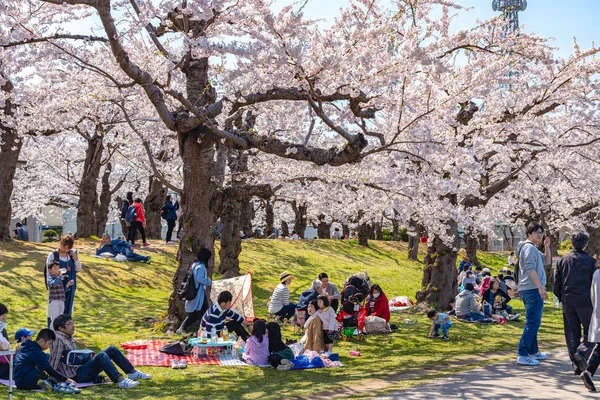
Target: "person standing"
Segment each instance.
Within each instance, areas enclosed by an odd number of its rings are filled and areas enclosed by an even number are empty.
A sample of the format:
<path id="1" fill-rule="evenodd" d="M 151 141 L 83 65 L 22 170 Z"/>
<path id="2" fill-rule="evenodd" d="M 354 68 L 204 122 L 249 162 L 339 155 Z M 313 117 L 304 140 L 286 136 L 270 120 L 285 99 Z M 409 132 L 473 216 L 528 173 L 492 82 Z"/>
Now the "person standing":
<path id="1" fill-rule="evenodd" d="M 517 364 L 534 366 L 539 364 L 539 360 L 544 360 L 546 355 L 540 352 L 538 347 L 537 334 L 541 325 L 544 301 L 549 299 L 545 289 L 546 281 L 546 276 L 544 267 L 545 261 L 551 259 L 550 238 L 543 240 L 544 234 L 544 227 L 538 223 L 530 223 L 526 230 L 527 240 L 519 243 L 516 250 L 519 265 L 518 272 L 518 291 L 525 307 L 526 313 L 526 324 L 518 348 Z M 545 247 L 545 254 L 541 253 L 536 246 L 542 243 L 542 239 Z"/>
<path id="2" fill-rule="evenodd" d="M 594 259 L 584 251 L 589 243 L 589 235 L 585 232 L 580 231 L 571 235 L 572 251 L 560 259 L 555 270 L 554 291 L 555 296 L 563 305 L 563 316 L 565 337 L 570 359 L 575 373 L 579 375 L 587 368 L 585 362 L 588 358 L 591 348 L 588 338 L 588 330 L 593 312 L 593 307 L 591 299 L 591 288 L 593 276 L 596 269 Z M 582 327 L 583 329 L 583 342 L 582 339 Z"/>
<path id="3" fill-rule="evenodd" d="M 135 245 L 135 239 L 138 231 L 140 232 L 144 248 L 151 245 L 147 243 L 146 238 L 145 230 L 146 222 L 144 210 L 142 205 L 142 201 L 140 198 L 136 198 L 133 203 L 136 210 L 136 218 L 132 223 L 133 233 L 131 239 L 132 245 Z"/>
<path id="4" fill-rule="evenodd" d="M 65 287 L 65 301 L 64 314 L 71 316 L 73 311 L 74 299 L 77 286 L 77 273 L 83 269 L 77 253 L 73 250 L 74 242 L 74 238 L 67 236 L 62 237 L 58 248 L 49 254 L 46 262 L 45 275 L 46 281 L 49 275 L 48 268 L 58 261 L 61 269 L 67 271 L 62 275 L 68 277 L 63 280 L 63 284 Z M 68 287 L 66 285 L 72 281 L 73 283 Z"/>
<path id="5" fill-rule="evenodd" d="M 131 192 L 127 192 L 126 198 L 127 199 L 123 201 L 121 211 L 121 218 L 125 223 L 128 228 L 128 233 L 127 231 L 126 237 L 128 242 L 132 243 L 135 232 L 131 222 L 128 222 L 126 218 L 129 207 L 133 205 L 134 200 L 133 199 L 133 192 L 129 191 Z"/>
<path id="6" fill-rule="evenodd" d="M 176 332 L 178 334 L 183 334 L 190 325 L 202 318 L 209 306 L 207 299 L 205 299 L 205 288 L 209 286 L 212 282 L 210 278 L 207 277 L 207 265 L 212 255 L 211 251 L 205 248 L 201 248 L 197 253 L 196 258 L 192 266 L 192 274 L 194 283 L 198 289 L 196 297 L 190 300 L 186 300 L 185 305 L 185 309 L 187 316 L 180 327 Z"/>
<path id="7" fill-rule="evenodd" d="M 179 208 L 179 204 L 177 200 L 173 204 L 171 195 L 167 195 L 165 205 L 162 207 L 165 213 L 167 224 L 168 229 L 166 235 L 166 244 L 171 244 L 176 243 L 171 240 L 173 231 L 176 224 L 177 218 L 177 211 Z"/>
<path id="8" fill-rule="evenodd" d="M 25 241 L 29 241 L 29 237 L 27 229 L 23 226 L 21 222 L 17 222 L 16 225 L 16 229 L 14 230 L 15 234 L 17 240 Z"/>
<path id="9" fill-rule="evenodd" d="M 590 322 L 588 333 L 588 341 L 593 344 L 593 349 L 590 357 L 587 363 L 587 367 L 580 375 L 581 378 L 586 388 L 592 391 L 596 391 L 596 389 L 592 379 L 600 363 L 600 270 L 596 270 L 593 275 L 591 290 L 591 302 L 593 306 L 593 311 Z"/>

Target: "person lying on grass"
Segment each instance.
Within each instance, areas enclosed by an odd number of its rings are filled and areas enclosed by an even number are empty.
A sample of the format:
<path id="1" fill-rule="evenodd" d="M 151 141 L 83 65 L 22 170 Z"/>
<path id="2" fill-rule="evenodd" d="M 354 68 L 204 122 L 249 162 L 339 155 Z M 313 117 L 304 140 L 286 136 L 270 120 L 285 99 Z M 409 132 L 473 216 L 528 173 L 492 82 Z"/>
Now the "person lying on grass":
<path id="1" fill-rule="evenodd" d="M 122 240 L 118 239 L 111 239 L 110 235 L 104 234 L 102 237 L 100 247 L 96 251 L 96 255 L 100 255 L 104 253 L 109 253 L 116 257 L 119 254 L 126 256 L 128 261 L 136 262 L 139 261 L 149 263 L 151 262 L 151 256 L 143 256 L 136 253 L 132 250 L 132 244 Z"/>
<path id="2" fill-rule="evenodd" d="M 201 325 L 202 329 L 206 331 L 209 338 L 212 338 L 212 330 L 214 327 L 217 336 L 222 332 L 225 326 L 227 326 L 229 332 L 233 332 L 245 342 L 247 341 L 250 336 L 248 332 L 243 326 L 249 326 L 251 323 L 246 322 L 244 318 L 230 309 L 232 304 L 233 296 L 231 292 L 227 291 L 222 291 L 218 296 L 217 300 L 205 313 L 202 318 Z M 226 322 L 227 317 L 230 321 Z"/>
<path id="3" fill-rule="evenodd" d="M 151 375 L 142 373 L 141 371 L 136 370 L 126 357 L 115 346 L 110 346 L 82 365 L 77 366 L 67 365 L 64 361 L 63 355 L 69 351 L 77 350 L 76 341 L 73 336 L 75 331 L 75 324 L 70 316 L 64 314 L 57 317 L 54 321 L 53 326 L 56 333 L 56 340 L 52 344 L 50 356 L 50 362 L 53 367 L 64 375 L 79 383 L 96 382 L 100 381 L 99 376 L 101 372 L 105 372 L 114 383 L 117 383 L 120 388 L 133 388 L 139 384 L 138 380 L 144 380 L 151 379 Z M 116 366 L 118 366 L 123 372 L 127 374 L 127 379 L 118 371 Z"/>
<path id="4" fill-rule="evenodd" d="M 427 316 L 432 322 L 431 328 L 429 333 L 429 337 L 438 338 L 440 337 L 439 330 L 441 327 L 443 336 L 442 337 L 443 340 L 449 340 L 448 334 L 448 330 L 452 327 L 452 322 L 449 315 L 444 313 L 439 313 L 432 309 L 427 312 Z"/>

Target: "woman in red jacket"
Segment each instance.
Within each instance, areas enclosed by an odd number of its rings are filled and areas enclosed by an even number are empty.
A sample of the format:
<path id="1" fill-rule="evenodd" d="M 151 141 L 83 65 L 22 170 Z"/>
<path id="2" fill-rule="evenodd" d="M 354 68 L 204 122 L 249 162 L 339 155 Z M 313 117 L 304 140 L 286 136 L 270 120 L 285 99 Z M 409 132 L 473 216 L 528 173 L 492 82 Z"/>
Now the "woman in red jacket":
<path id="1" fill-rule="evenodd" d="M 388 299 L 378 284 L 373 284 L 370 289 L 370 293 L 366 300 L 366 304 L 367 316 L 372 315 L 385 319 L 386 322 L 389 322 L 390 318 L 390 312 Z"/>
<path id="2" fill-rule="evenodd" d="M 146 241 L 146 236 L 145 231 L 146 221 L 143 207 L 141 203 L 143 201 L 139 198 L 135 198 L 133 205 L 136 209 L 136 219 L 131 224 L 133 232 L 131 239 L 133 245 L 135 243 L 135 239 L 137 232 L 135 231 L 139 230 L 142 240 L 144 248 L 150 245 Z"/>

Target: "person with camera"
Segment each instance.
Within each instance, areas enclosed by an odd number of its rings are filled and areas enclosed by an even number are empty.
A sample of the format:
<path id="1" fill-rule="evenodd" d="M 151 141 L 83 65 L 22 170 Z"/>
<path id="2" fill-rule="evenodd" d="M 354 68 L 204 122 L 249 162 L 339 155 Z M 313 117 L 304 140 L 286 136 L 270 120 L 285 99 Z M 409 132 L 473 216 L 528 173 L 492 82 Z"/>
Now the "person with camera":
<path id="1" fill-rule="evenodd" d="M 78 383 L 101 382 L 100 373 L 105 372 L 111 380 L 121 388 L 127 389 L 135 387 L 139 384 L 138 380 L 144 380 L 151 379 L 151 375 L 143 373 L 135 369 L 128 359 L 114 346 L 110 346 L 103 351 L 95 355 L 88 351 L 82 351 L 77 349 L 76 341 L 73 336 L 75 331 L 75 324 L 70 316 L 64 314 L 59 316 L 54 320 L 53 325 L 56 335 L 56 340 L 52 343 L 50 353 L 50 365 L 62 374 Z M 126 378 L 120 373 L 117 366 L 128 376 Z"/>
<path id="2" fill-rule="evenodd" d="M 50 253 L 46 262 L 45 274 L 46 282 L 48 281 L 49 273 L 49 268 L 56 263 L 60 264 L 60 268 L 63 272 L 62 284 L 64 288 L 65 292 L 64 314 L 72 315 L 74 299 L 77 283 L 77 272 L 82 271 L 82 266 L 77 254 L 73 249 L 74 243 L 73 237 L 67 236 L 61 238 L 59 246 L 56 250 Z"/>

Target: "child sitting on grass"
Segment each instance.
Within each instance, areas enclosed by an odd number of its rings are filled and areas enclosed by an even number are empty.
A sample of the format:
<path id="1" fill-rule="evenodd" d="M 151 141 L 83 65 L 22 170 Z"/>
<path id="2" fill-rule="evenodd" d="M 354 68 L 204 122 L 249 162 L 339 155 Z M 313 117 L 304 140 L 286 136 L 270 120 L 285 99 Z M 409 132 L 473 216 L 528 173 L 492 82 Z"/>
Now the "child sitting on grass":
<path id="1" fill-rule="evenodd" d="M 283 342 L 280 325 L 275 322 L 270 322 L 266 324 L 269 346 L 269 354 L 268 361 L 271 366 L 280 370 L 289 370 L 293 365 L 289 362 L 285 362 L 282 360 L 290 360 L 294 359 L 294 352 Z"/>
<path id="2" fill-rule="evenodd" d="M 339 327 L 334 310 L 330 306 L 330 302 L 327 295 L 319 295 L 317 299 L 317 303 L 319 308 L 317 314 L 323 323 L 323 337 L 327 351 L 326 355 L 331 355 L 333 347 L 333 341 L 336 336 L 339 335 Z"/>
<path id="3" fill-rule="evenodd" d="M 68 378 L 52 368 L 47 355 L 43 352 L 49 349 L 56 337 L 54 331 L 47 329 L 42 329 L 38 334 L 35 342 L 29 339 L 24 341 L 16 357 L 14 365 L 14 381 L 18 389 L 31 390 L 41 389 L 45 391 L 53 391 L 53 385 L 47 380 L 51 377 L 58 382 L 66 382 L 75 386 L 76 382 Z"/>
<path id="4" fill-rule="evenodd" d="M 438 338 L 440 337 L 439 332 L 440 327 L 443 333 L 442 340 L 449 340 L 448 333 L 448 329 L 452 328 L 452 322 L 449 315 L 445 313 L 439 313 L 432 309 L 427 312 L 427 316 L 432 322 L 429 337 Z"/>
<path id="5" fill-rule="evenodd" d="M 256 319 L 253 325 L 252 336 L 250 336 L 246 342 L 246 346 L 243 355 L 243 360 L 252 365 L 265 365 L 268 363 L 269 353 L 269 339 L 266 335 L 266 324 L 264 320 Z"/>

